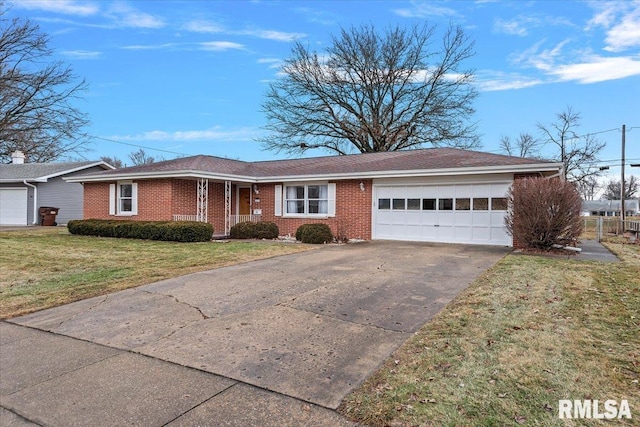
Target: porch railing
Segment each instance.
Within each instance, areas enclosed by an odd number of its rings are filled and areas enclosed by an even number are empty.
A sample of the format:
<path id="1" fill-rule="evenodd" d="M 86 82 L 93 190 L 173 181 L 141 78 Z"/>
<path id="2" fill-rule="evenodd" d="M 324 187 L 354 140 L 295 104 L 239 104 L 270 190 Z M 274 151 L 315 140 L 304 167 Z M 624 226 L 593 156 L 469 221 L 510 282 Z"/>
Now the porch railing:
<path id="1" fill-rule="evenodd" d="M 230 227 L 231 227 L 241 222 L 257 222 L 261 221 L 261 215 L 231 215 L 229 219 Z M 173 214 L 173 221 L 198 221 L 198 215 Z"/>
<path id="2" fill-rule="evenodd" d="M 173 221 L 198 221 L 198 216 L 196 215 L 189 215 L 177 214 L 173 214 Z"/>
<path id="3" fill-rule="evenodd" d="M 257 222 L 261 221 L 261 215 L 255 215 L 252 214 L 248 215 L 230 215 L 230 222 L 229 220 L 230 227 L 232 227 L 237 224 L 243 222 Z"/>

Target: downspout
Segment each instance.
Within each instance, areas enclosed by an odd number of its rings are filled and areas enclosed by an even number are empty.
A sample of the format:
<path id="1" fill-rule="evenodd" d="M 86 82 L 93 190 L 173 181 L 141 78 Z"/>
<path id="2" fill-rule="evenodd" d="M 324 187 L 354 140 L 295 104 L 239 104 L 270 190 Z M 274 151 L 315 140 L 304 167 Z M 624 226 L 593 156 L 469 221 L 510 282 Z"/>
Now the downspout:
<path id="1" fill-rule="evenodd" d="M 33 221 L 32 225 L 38 225 L 37 216 L 37 186 L 32 184 L 28 183 L 26 179 L 22 182 L 27 186 L 32 187 L 34 192 L 33 211 Z"/>

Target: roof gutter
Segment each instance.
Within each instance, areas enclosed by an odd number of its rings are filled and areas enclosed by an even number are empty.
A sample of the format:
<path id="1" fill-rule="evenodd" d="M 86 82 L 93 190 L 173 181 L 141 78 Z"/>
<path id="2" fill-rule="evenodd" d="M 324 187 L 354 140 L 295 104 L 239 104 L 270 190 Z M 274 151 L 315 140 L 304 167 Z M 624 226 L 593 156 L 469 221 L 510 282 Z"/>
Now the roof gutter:
<path id="1" fill-rule="evenodd" d="M 440 169 L 396 170 L 336 173 L 260 176 L 247 176 L 228 174 L 221 174 L 192 170 L 133 173 L 117 173 L 105 175 L 85 175 L 62 178 L 68 182 L 90 182 L 113 181 L 120 179 L 188 178 L 201 178 L 236 181 L 251 183 L 306 181 L 352 179 L 366 179 L 423 176 L 439 176 L 452 174 L 459 175 L 466 175 L 486 173 L 520 173 L 544 171 L 562 173 L 561 164 L 555 163 L 496 166 L 464 167 Z"/>
<path id="2" fill-rule="evenodd" d="M 27 182 L 26 178 L 24 181 L 23 179 L 23 184 L 32 188 L 33 188 L 34 193 L 33 210 L 33 225 L 37 225 L 38 224 L 37 217 L 37 198 L 38 200 L 37 193 L 37 186 L 34 185 Z"/>

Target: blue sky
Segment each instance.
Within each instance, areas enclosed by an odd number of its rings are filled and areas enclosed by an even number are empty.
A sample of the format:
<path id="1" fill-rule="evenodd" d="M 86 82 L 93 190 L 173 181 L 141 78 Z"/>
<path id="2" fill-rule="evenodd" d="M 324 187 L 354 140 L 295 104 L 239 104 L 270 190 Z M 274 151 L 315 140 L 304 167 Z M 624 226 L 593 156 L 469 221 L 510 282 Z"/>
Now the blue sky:
<path id="1" fill-rule="evenodd" d="M 8 1 L 9 15 L 31 18 L 50 36 L 56 59 L 66 61 L 91 86 L 77 105 L 89 114 L 91 124 L 87 131 L 97 138 L 86 157 L 115 156 L 127 161 L 127 154 L 137 148 L 126 143 L 172 152 L 146 150 L 152 155 L 172 158 L 181 155 L 206 154 L 245 160 L 283 159 L 284 155 L 262 150 L 254 138 L 262 134 L 265 121 L 261 108 L 268 82 L 276 78 L 282 59 L 289 56 L 293 40 L 299 40 L 320 52 L 341 28 L 371 23 L 378 28 L 398 25 L 409 26 L 426 21 L 443 30 L 450 22 L 461 26 L 475 42 L 476 55 L 465 64 L 476 70 L 479 95 L 474 108 L 485 151 L 498 152 L 501 135 L 516 137 L 523 131 L 537 136 L 536 123 L 549 123 L 569 105 L 582 114 L 581 134 L 601 132 L 597 137 L 608 143 L 600 158 L 605 164 L 619 163 L 621 152 L 621 124 L 627 124 L 627 157 L 640 164 L 640 0 L 615 2 L 559 1 L 233 1 Z M 611 166 L 610 173 L 619 176 L 620 166 Z"/>

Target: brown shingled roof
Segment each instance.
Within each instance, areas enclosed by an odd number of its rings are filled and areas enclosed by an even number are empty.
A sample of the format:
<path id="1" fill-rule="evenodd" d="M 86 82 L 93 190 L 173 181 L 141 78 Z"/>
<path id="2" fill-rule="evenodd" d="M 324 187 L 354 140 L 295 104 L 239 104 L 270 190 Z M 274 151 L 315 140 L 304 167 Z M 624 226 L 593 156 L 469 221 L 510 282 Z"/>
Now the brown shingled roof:
<path id="1" fill-rule="evenodd" d="M 342 174 L 353 173 L 369 173 L 374 172 L 431 170 L 463 168 L 512 166 L 540 164 L 550 162 L 533 158 L 524 158 L 481 152 L 449 148 L 432 148 L 426 149 L 346 155 L 250 162 L 200 155 L 164 161 L 146 165 L 136 166 L 100 173 L 99 176 L 148 174 L 159 173 L 184 172 L 205 173 L 255 178 L 284 177 Z"/>

